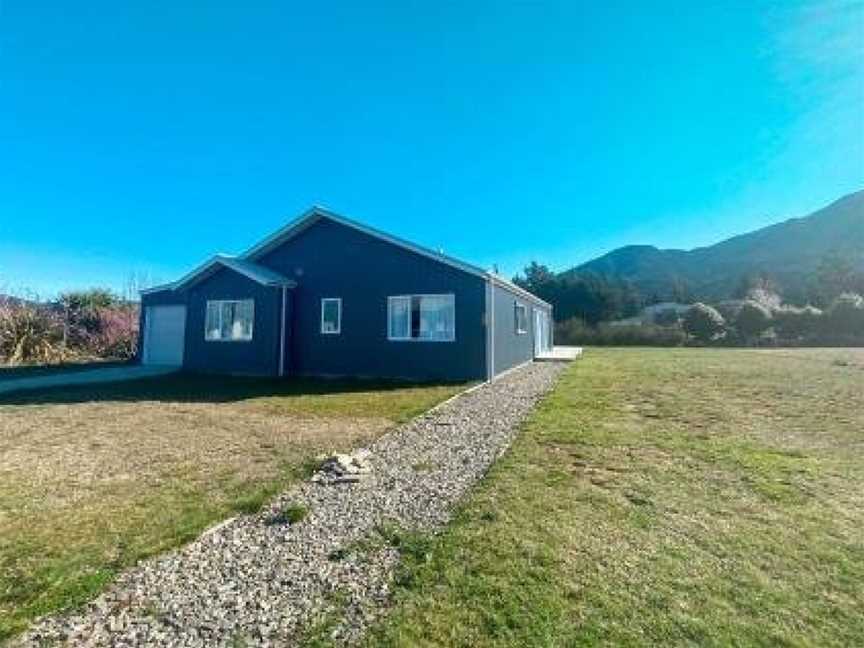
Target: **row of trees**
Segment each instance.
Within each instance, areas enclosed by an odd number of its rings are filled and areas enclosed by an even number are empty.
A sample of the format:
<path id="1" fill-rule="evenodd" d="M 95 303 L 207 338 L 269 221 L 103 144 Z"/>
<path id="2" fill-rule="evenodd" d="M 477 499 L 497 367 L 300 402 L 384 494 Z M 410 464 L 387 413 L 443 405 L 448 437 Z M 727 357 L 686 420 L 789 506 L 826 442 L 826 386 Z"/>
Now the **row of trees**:
<path id="1" fill-rule="evenodd" d="M 138 325 L 138 304 L 106 290 L 93 289 L 64 293 L 57 301 L 45 303 L 12 297 L 0 297 L 0 362 L 11 365 L 26 364 L 44 364 L 101 358 L 125 359 L 133 357 L 137 348 Z"/>
<path id="2" fill-rule="evenodd" d="M 766 304 L 760 293 L 752 293 L 748 299 L 722 302 L 713 306 L 697 302 L 683 314 L 673 309 L 661 311 L 655 316 L 654 321 L 637 325 L 620 325 L 605 323 L 590 325 L 577 317 L 556 323 L 556 343 L 601 346 L 680 346 L 689 344 L 733 346 L 770 345 L 795 346 L 864 346 L 864 298 L 854 293 L 842 294 L 825 310 L 810 306 L 800 307 L 782 304 L 772 295 Z"/>
<path id="3" fill-rule="evenodd" d="M 553 304 L 557 321 L 564 321 L 577 317 L 592 326 L 604 322 L 623 319 L 636 315 L 643 307 L 665 301 L 688 304 L 708 298 L 680 279 L 672 280 L 664 294 L 642 294 L 632 282 L 612 277 L 571 271 L 557 274 L 544 265 L 533 262 L 514 278 L 514 282 Z M 802 307 L 808 304 L 825 311 L 843 294 L 864 294 L 864 271 L 850 260 L 836 255 L 830 255 L 824 258 L 813 275 L 796 288 L 791 288 L 784 292 L 770 274 L 762 273 L 748 274 L 741 277 L 736 288 L 726 296 L 737 299 L 746 299 L 754 293 L 773 295 L 779 305 L 782 296 L 786 303 Z"/>
<path id="4" fill-rule="evenodd" d="M 627 281 L 588 273 L 571 273 L 555 274 L 544 265 L 533 262 L 524 269 L 524 276 L 514 276 L 514 283 L 554 305 L 555 318 L 560 321 L 576 317 L 592 325 L 605 321 L 636 315 L 642 307 L 644 301 L 633 284 Z"/>
<path id="5" fill-rule="evenodd" d="M 720 304 L 717 308 L 701 303 L 694 304 L 686 313 L 681 321 L 682 330 L 697 340 L 704 343 L 724 341 L 739 344 L 753 344 L 766 337 L 792 344 L 812 343 L 825 344 L 864 344 L 864 298 L 855 293 L 844 293 L 837 297 L 826 311 L 812 306 L 798 307 L 778 304 L 772 308 L 773 301 L 766 304 L 764 300 L 754 299 Z M 664 322 L 675 326 L 674 322 Z"/>

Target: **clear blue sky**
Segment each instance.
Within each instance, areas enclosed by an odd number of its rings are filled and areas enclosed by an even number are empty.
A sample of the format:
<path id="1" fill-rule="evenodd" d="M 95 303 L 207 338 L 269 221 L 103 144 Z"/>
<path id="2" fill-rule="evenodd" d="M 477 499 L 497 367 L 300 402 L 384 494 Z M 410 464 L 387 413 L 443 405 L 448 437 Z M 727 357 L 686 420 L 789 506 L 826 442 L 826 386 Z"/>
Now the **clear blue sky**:
<path id="1" fill-rule="evenodd" d="M 626 243 L 649 243 L 664 247 L 692 247 L 813 210 L 864 185 L 864 2 L 805 3 L 721 0 L 716 2 L 507 2 L 157 2 L 0 0 L 0 288 L 30 289 L 48 297 L 59 289 L 97 284 L 119 287 L 133 271 L 169 281 L 216 251 L 239 252 L 315 203 L 464 259 L 512 273 L 534 258 L 560 270 Z"/>

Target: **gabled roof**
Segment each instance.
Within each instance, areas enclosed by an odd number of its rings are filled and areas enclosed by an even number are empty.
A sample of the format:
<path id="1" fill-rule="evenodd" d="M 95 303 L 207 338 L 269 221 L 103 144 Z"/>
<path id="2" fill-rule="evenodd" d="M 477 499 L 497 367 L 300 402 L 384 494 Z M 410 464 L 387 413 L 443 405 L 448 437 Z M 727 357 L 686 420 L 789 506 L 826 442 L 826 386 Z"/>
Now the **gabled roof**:
<path id="1" fill-rule="evenodd" d="M 245 252 L 240 258 L 251 260 L 257 260 L 282 244 L 298 235 L 322 219 L 327 219 L 426 257 L 507 288 L 529 301 L 551 307 L 551 305 L 529 292 L 496 274 L 425 247 L 415 244 L 340 215 L 322 207 L 315 206 L 291 222 Z"/>
<path id="2" fill-rule="evenodd" d="M 271 269 L 247 260 L 233 256 L 221 254 L 217 254 L 206 262 L 175 282 L 140 291 L 145 293 L 163 290 L 180 290 L 196 284 L 204 280 L 223 267 L 230 269 L 264 286 L 284 286 L 294 288 L 296 282 Z"/>
<path id="3" fill-rule="evenodd" d="M 140 291 L 144 293 L 183 288 L 202 280 L 214 272 L 221 265 L 232 269 L 263 285 L 286 285 L 293 288 L 297 283 L 255 262 L 260 258 L 321 220 L 325 219 L 342 225 L 478 277 L 507 289 L 528 301 L 551 308 L 551 305 L 529 292 L 496 274 L 425 247 L 410 242 L 337 214 L 323 207 L 315 206 L 239 256 L 217 255 L 176 282 Z"/>
<path id="4" fill-rule="evenodd" d="M 319 221 L 324 219 L 332 221 L 364 233 L 373 237 L 390 243 L 478 276 L 483 276 L 487 273 L 481 268 L 386 233 L 340 215 L 319 206 L 315 206 L 268 237 L 245 252 L 241 257 L 246 259 L 255 260 L 289 240 Z"/>

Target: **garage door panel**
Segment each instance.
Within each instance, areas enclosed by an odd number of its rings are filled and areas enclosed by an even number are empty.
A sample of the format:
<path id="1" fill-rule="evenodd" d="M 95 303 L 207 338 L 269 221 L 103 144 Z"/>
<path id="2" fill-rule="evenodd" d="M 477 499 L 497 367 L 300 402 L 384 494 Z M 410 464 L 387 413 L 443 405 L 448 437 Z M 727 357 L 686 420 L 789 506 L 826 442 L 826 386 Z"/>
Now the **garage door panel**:
<path id="1" fill-rule="evenodd" d="M 185 332 L 186 310 L 185 306 L 179 305 L 155 306 L 147 307 L 145 314 L 145 333 L 143 363 L 149 365 L 158 365 L 179 366 L 183 364 L 183 354 L 185 343 Z"/>

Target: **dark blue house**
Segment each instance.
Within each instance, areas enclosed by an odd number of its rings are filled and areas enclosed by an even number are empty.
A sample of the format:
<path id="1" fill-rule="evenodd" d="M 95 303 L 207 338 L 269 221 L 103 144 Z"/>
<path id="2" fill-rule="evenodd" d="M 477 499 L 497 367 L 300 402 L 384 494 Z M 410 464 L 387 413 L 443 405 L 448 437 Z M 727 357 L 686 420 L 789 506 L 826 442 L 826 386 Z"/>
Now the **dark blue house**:
<path id="1" fill-rule="evenodd" d="M 373 229 L 320 208 L 314 208 L 240 256 L 216 256 L 176 282 L 142 292 L 140 359 L 143 364 L 175 365 L 191 371 L 280 376 L 298 375 L 380 377 L 419 380 L 485 380 L 528 361 L 549 350 L 552 342 L 551 305 L 493 273 Z"/>

